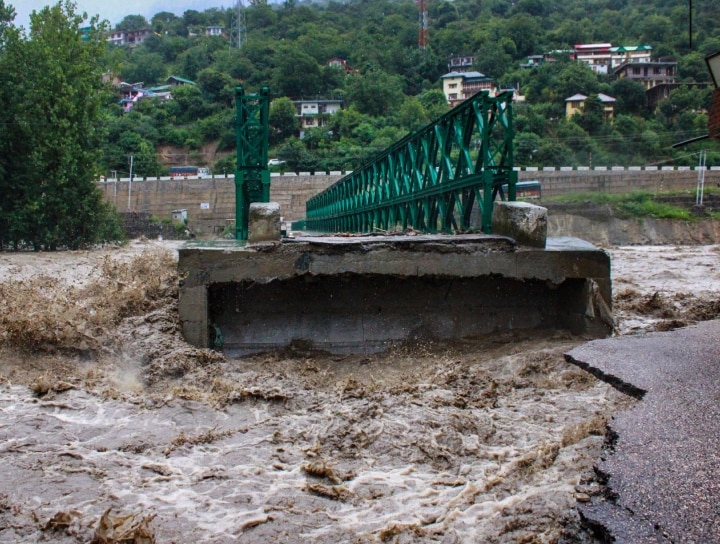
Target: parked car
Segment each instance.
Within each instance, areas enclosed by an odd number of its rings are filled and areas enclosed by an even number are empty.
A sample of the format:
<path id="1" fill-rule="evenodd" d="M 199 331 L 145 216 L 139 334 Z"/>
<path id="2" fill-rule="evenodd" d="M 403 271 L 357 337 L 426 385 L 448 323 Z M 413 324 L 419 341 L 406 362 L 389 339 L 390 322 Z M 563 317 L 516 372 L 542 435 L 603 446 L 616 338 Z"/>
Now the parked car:
<path id="1" fill-rule="evenodd" d="M 286 161 L 275 158 L 268 160 L 268 166 L 278 166 L 282 165 L 286 163 Z"/>

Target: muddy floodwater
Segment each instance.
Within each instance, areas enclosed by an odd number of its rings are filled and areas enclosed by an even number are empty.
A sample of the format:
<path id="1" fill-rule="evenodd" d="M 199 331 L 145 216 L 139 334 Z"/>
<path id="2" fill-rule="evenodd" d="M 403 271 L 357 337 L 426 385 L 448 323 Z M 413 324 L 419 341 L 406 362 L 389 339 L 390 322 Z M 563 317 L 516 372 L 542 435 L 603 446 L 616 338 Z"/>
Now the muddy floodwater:
<path id="1" fill-rule="evenodd" d="M 86 252 L 0 254 L 0 542 L 196 543 L 265 542 L 359 543 L 370 542 L 516 543 L 591 542 L 591 535 L 581 532 L 574 506 L 596 492 L 592 463 L 601 455 L 606 421 L 634 401 L 564 360 L 563 354 L 585 340 L 562 332 L 515 332 L 464 342 L 412 344 L 373 356 L 331 356 L 300 347 L 234 360 L 186 345 L 179 336 L 177 314 L 176 242 L 135 241 L 127 246 Z M 610 247 L 618 335 L 671 329 L 720 316 L 720 246 Z"/>

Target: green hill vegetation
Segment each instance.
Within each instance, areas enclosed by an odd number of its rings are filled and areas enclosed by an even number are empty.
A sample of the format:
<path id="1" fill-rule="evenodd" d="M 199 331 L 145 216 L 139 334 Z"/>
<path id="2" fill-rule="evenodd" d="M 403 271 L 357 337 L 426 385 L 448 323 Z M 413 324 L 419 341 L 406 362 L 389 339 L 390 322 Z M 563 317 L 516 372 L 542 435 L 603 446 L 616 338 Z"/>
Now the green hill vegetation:
<path id="1" fill-rule="evenodd" d="M 149 21 L 131 15 L 118 25 L 118 29 L 151 28 L 155 33 L 137 47 L 110 47 L 106 67 L 125 82 L 163 83 L 168 76 L 175 75 L 195 81 L 198 85 L 174 90 L 173 101 L 164 104 L 146 100 L 128 116 L 108 104 L 110 136 L 105 155 L 105 169 L 126 170 L 130 152 L 140 157 L 138 167 L 151 175 L 162 168 L 153 150 L 165 145 L 186 148 L 195 162 L 206 163 L 218 152 L 231 154 L 234 147 L 232 91 L 240 83 L 251 93 L 269 84 L 272 95 L 272 155 L 287 161 L 290 168 L 346 170 L 407 134 L 436 118 L 447 109 L 440 77 L 447 72 L 451 55 L 474 55 L 474 69 L 494 79 L 502 88 L 516 87 L 527 101 L 516 103 L 516 165 L 592 165 L 697 164 L 696 149 L 711 149 L 707 164 L 720 164 L 717 145 L 707 142 L 674 150 L 672 144 L 707 132 L 707 110 L 711 101 L 711 87 L 690 86 L 677 89 L 653 111 L 647 111 L 642 83 L 595 74 L 590 68 L 562 53 L 581 43 L 609 42 L 615 45 L 651 45 L 654 56 L 678 60 L 677 82 L 707 83 L 710 78 L 703 57 L 720 50 L 720 4 L 712 0 L 695 0 L 691 45 L 688 4 L 684 1 L 614 0 L 559 1 L 521 0 L 446 1 L 428 0 L 429 44 L 424 50 L 418 49 L 418 9 L 415 2 L 398 0 L 353 0 L 345 2 L 286 2 L 277 6 L 255 1 L 244 10 L 247 32 L 240 50 L 226 38 L 202 36 L 206 25 L 220 25 L 228 32 L 234 27 L 236 10 L 186 11 L 181 17 L 163 11 Z M 301 141 L 291 99 L 342 97 L 346 109 L 328 118 L 326 127 L 309 129 Z M 565 99 L 579 92 L 590 97 L 583 115 L 565 120 Z M 599 103 L 592 98 L 599 92 L 616 98 L 614 123 L 604 122 Z M 557 61 L 529 69 L 519 67 L 529 55 L 553 52 Z M 210 165 L 216 173 L 233 171 L 233 156 Z M 342 58 L 351 70 L 328 66 L 330 58 Z"/>

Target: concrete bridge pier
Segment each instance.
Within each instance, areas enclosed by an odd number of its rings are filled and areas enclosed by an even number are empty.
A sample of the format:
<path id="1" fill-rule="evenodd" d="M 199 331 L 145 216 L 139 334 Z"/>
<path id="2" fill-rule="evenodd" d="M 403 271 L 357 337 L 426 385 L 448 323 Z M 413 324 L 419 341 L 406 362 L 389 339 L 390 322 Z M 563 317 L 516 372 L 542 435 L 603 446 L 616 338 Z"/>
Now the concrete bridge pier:
<path id="1" fill-rule="evenodd" d="M 610 255 L 584 241 L 572 238 L 548 238 L 543 248 L 519 246 L 513 238 L 495 235 L 470 234 L 460 235 L 305 236 L 255 244 L 231 241 L 189 243 L 179 250 L 180 291 L 179 312 L 184 339 L 198 347 L 221 347 L 230 357 L 279 348 L 298 341 L 334 353 L 368 353 L 384 350 L 396 343 L 425 339 L 459 339 L 514 329 L 556 328 L 595 338 L 608 336 L 612 332 Z"/>

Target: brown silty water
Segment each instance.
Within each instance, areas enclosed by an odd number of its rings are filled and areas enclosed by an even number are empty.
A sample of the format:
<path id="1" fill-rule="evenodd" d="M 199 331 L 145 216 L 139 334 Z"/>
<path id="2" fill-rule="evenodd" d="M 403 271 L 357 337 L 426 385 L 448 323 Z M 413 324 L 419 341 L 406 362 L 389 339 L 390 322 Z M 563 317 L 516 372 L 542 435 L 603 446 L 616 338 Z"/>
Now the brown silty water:
<path id="1" fill-rule="evenodd" d="M 632 400 L 564 361 L 563 353 L 584 340 L 562 332 L 507 333 L 450 343 L 417 343 L 370 356 L 335 356 L 314 352 L 303 346 L 232 360 L 212 351 L 192 348 L 178 334 L 175 243 L 142 241 L 123 248 L 47 254 L 0 254 L 0 456 L 4 474 L 0 486 L 0 542 L 221 542 L 580 542 L 574 504 L 593 492 L 592 465 L 601 452 L 606 420 Z M 619 334 L 663 330 L 718 316 L 719 246 L 610 248 Z"/>

